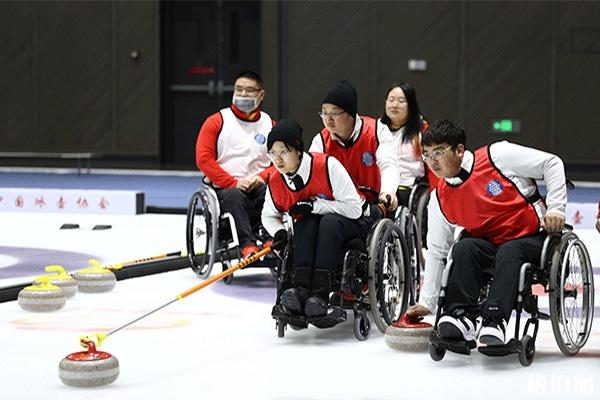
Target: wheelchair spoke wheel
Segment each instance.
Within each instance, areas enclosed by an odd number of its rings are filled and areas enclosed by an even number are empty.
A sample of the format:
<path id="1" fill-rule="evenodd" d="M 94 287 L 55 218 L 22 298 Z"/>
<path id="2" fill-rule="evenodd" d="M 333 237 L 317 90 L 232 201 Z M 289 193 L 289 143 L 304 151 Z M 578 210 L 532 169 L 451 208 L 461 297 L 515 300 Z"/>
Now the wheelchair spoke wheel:
<path id="1" fill-rule="evenodd" d="M 594 301 L 593 273 L 589 255 L 585 246 L 573 232 L 566 232 L 562 237 L 552 257 L 549 284 L 550 288 L 549 292 L 550 314 L 555 339 L 562 353 L 569 356 L 577 353 L 586 343 L 590 334 L 593 319 Z"/>
<path id="2" fill-rule="evenodd" d="M 421 235 L 416 218 L 413 214 L 409 212 L 407 208 L 403 207 L 398 218 L 400 228 L 406 241 L 405 263 L 410 271 L 410 276 L 407 275 L 410 299 L 409 300 L 411 305 L 418 302 L 420 295 L 421 281 L 423 274 L 424 256 L 423 258 Z"/>
<path id="3" fill-rule="evenodd" d="M 374 323 L 383 334 L 392 322 L 396 321 L 405 310 L 407 305 L 407 286 L 405 262 L 406 249 L 402 232 L 390 219 L 383 219 L 374 227 L 369 244 L 369 262 L 368 269 L 369 295 Z"/>
<path id="4" fill-rule="evenodd" d="M 213 215 L 219 213 L 211 210 L 216 210 L 214 206 L 216 199 L 212 199 L 207 189 L 202 188 L 193 194 L 188 207 L 186 225 L 186 242 L 188 255 L 192 270 L 201 278 L 206 278 L 210 273 L 215 260 L 216 247 L 217 218 L 212 218 Z"/>

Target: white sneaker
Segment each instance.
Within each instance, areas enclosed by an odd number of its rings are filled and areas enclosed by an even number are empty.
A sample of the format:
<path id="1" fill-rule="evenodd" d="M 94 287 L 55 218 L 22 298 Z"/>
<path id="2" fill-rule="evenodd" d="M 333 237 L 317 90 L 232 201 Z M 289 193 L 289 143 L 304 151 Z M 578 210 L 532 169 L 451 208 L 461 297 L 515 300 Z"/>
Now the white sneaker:
<path id="1" fill-rule="evenodd" d="M 507 325 L 507 323 L 503 318 L 500 323 L 493 320 L 485 321 L 479 335 L 479 343 L 487 345 L 505 345 L 505 340 Z"/>
<path id="2" fill-rule="evenodd" d="M 476 341 L 476 329 L 475 322 L 465 316 L 463 316 L 456 318 L 449 315 L 443 315 L 438 322 L 438 330 L 441 337 L 447 339 L 471 341 Z"/>

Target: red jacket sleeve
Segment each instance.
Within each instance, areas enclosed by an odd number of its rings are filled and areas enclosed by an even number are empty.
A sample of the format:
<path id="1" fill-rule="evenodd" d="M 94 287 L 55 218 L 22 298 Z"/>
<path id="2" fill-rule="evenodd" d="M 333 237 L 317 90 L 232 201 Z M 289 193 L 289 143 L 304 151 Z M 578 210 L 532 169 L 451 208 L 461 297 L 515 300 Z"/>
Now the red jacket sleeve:
<path id="1" fill-rule="evenodd" d="M 236 186 L 237 180 L 223 169 L 216 161 L 217 155 L 217 142 L 223 123 L 222 117 L 220 113 L 216 113 L 208 117 L 200 129 L 197 139 L 196 146 L 196 164 L 199 170 L 213 183 L 217 186 L 223 188 L 230 188 Z"/>

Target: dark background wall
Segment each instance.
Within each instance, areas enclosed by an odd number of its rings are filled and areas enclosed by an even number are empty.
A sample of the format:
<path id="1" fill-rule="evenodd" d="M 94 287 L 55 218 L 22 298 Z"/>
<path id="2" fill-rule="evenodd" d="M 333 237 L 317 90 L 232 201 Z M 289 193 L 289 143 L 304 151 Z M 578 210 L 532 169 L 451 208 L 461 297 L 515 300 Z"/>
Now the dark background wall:
<path id="1" fill-rule="evenodd" d="M 322 125 L 317 113 L 323 94 L 337 79 L 350 79 L 359 91 L 359 112 L 377 116 L 382 112 L 386 90 L 392 82 L 409 81 L 415 86 L 423 112 L 430 119 L 447 118 L 457 120 L 466 127 L 471 148 L 503 138 L 557 153 L 567 161 L 570 178 L 600 180 L 600 99 L 600 2 L 552 1 L 516 2 L 456 2 L 330 1 L 253 2 L 251 6 L 226 2 L 196 2 L 209 10 L 200 15 L 237 15 L 243 23 L 246 14 L 257 27 L 240 24 L 239 35 L 252 31 L 253 65 L 257 54 L 268 94 L 263 107 L 275 117 L 291 116 L 303 123 L 307 142 Z M 150 161 L 155 168 L 194 168 L 190 161 L 194 143 L 190 143 L 188 153 L 178 158 L 179 150 L 167 155 L 169 143 L 193 139 L 193 126 L 184 134 L 172 124 L 160 123 L 174 104 L 165 90 L 165 80 L 176 61 L 177 47 L 164 28 L 171 2 L 108 2 L 0 2 L 0 151 L 96 151 L 126 159 Z M 502 117 L 521 122 L 520 133 L 492 133 L 492 120 Z M 412 71 L 407 67 L 411 59 L 427 61 L 426 71 Z M 206 115 L 217 110 L 199 105 L 197 115 Z M 232 18 L 221 24 L 227 42 Z M 225 89 L 229 84 L 226 73 L 216 72 L 215 77 L 224 76 Z M 230 70 L 243 67 L 245 60 L 240 58 L 234 68 Z M 178 29 L 176 19 L 166 25 Z M 223 41 L 218 34 L 214 46 Z"/>
<path id="2" fill-rule="evenodd" d="M 122 156 L 155 158 L 159 153 L 159 57 L 158 4 L 150 2 L 0 2 L 0 151 L 91 151 Z"/>

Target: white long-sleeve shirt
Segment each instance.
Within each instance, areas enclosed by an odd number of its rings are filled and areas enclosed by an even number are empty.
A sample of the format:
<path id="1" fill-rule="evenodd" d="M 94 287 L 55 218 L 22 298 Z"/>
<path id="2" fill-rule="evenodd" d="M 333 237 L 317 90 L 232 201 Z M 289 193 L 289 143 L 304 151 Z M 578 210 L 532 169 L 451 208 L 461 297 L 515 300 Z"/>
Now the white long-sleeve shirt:
<path id="1" fill-rule="evenodd" d="M 543 180 L 547 186 L 546 207 L 542 201 L 535 202 L 534 206 L 541 220 L 547 211 L 553 211 L 565 214 L 567 200 L 565 172 L 562 160 L 556 155 L 505 141 L 490 144 L 490 155 L 493 162 L 503 175 L 513 182 L 517 188 L 526 198 L 534 194 L 537 188 L 534 180 Z M 447 256 L 450 248 L 461 227 L 449 223 L 442 213 L 437 198 L 436 190 L 431 195 L 428 207 L 428 226 L 427 241 L 428 247 L 425 259 L 425 269 L 423 286 L 421 292 L 420 303 L 426 307 L 433 313 L 436 309 L 444 266 L 444 260 Z M 473 169 L 473 153 L 466 150 L 460 167 L 469 172 Z M 450 184 L 458 184 L 462 182 L 460 178 L 454 177 L 445 179 Z"/>
<path id="2" fill-rule="evenodd" d="M 376 124 L 376 132 L 379 143 L 375 156 L 377 165 L 380 172 L 381 180 L 381 186 L 380 191 L 387 193 L 395 193 L 399 185 L 399 179 L 400 175 L 397 157 L 394 145 L 394 139 L 388 127 L 378 121 Z M 324 153 L 323 143 L 320 133 L 317 133 L 312 140 L 309 151 Z M 356 140 L 361 131 L 363 122 L 358 113 L 355 118 L 355 126 L 349 140 L 354 141 Z M 345 144 L 332 135 L 332 138 L 342 146 L 345 147 Z"/>
<path id="3" fill-rule="evenodd" d="M 413 140 L 405 143 L 403 141 L 405 126 L 393 131 L 378 118 L 378 136 L 379 138 L 381 129 L 381 135 L 386 135 L 384 128 L 389 130 L 391 134 L 393 142 L 393 147 L 396 151 L 396 153 L 399 175 L 398 181 L 400 185 L 409 187 L 414 185 L 416 179 L 425 176 L 425 168 L 423 160 L 418 156 Z"/>
<path id="4" fill-rule="evenodd" d="M 333 157 L 327 157 L 327 164 L 328 174 L 330 178 L 334 200 L 329 200 L 317 197 L 313 201 L 313 214 L 336 214 L 344 216 L 351 219 L 358 219 L 363 213 L 362 206 L 364 201 L 360 196 L 353 181 L 341 163 Z M 284 214 L 275 207 L 270 191 L 269 187 L 267 187 L 261 218 L 263 226 L 272 237 L 279 229 L 284 229 L 283 220 Z M 291 190 L 296 190 L 293 178 L 298 174 L 304 183 L 308 182 L 312 166 L 312 158 L 310 154 L 304 153 L 299 167 L 297 171 L 294 175 L 290 176 L 284 174 L 284 182 Z"/>

